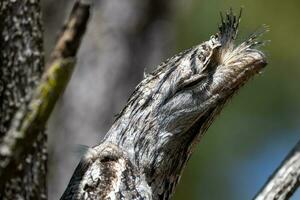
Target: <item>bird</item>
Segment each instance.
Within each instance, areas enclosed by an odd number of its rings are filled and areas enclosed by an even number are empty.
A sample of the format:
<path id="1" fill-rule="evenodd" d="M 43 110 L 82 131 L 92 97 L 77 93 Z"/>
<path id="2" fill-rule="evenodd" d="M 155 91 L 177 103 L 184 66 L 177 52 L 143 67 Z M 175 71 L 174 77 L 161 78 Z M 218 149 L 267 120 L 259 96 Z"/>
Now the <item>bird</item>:
<path id="1" fill-rule="evenodd" d="M 263 52 L 258 48 L 266 43 L 259 38 L 268 29 L 264 28 L 252 34 L 243 42 L 239 44 L 235 44 L 242 11 L 237 15 L 230 9 L 223 17 L 221 13 L 221 23 L 216 34 L 212 35 L 208 40 L 184 51 L 179 53 L 163 62 L 151 73 L 144 77 L 135 89 L 124 108 L 116 118 L 112 126 L 100 144 L 90 148 L 78 165 L 61 199 L 66 200 L 88 199 L 92 200 L 99 199 L 139 199 L 167 200 L 171 198 L 184 168 L 192 153 L 194 148 L 229 99 L 252 77 L 262 71 L 267 64 L 266 57 Z"/>

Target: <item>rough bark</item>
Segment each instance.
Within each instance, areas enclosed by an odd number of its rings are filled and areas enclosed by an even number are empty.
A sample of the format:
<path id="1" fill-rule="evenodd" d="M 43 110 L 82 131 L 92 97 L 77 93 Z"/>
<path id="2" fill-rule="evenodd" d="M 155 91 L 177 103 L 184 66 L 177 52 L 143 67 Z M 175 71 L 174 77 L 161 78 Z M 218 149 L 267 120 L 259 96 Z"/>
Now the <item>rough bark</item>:
<path id="1" fill-rule="evenodd" d="M 264 67 L 266 63 L 263 53 L 253 48 L 261 42 L 256 40 L 258 35 L 254 34 L 245 42 L 237 46 L 233 44 L 236 37 L 239 20 L 231 11 L 222 22 L 218 33 L 212 36 L 210 40 L 185 51 L 169 59 L 163 63 L 152 73 L 148 75 L 136 88 L 122 112 L 118 115 L 113 125 L 100 145 L 91 148 L 77 167 L 66 190 L 61 199 L 98 199 L 100 194 L 102 199 L 170 199 L 179 180 L 181 173 L 189 158 L 193 149 L 223 106 L 245 82 Z"/>
<path id="2" fill-rule="evenodd" d="M 300 142 L 298 142 L 291 152 L 290 152 L 282 163 L 259 192 L 253 200 L 286 200 L 290 198 L 300 185 Z"/>
<path id="3" fill-rule="evenodd" d="M 2 50 L 1 81 L 3 81 L 3 99 L 1 106 L 1 115 L 3 134 L 0 141 L 0 199 L 47 199 L 46 188 L 47 175 L 46 166 L 47 157 L 46 140 L 40 140 L 46 136 L 44 132 L 45 126 L 58 98 L 63 92 L 73 71 L 75 56 L 77 52 L 82 38 L 86 29 L 89 13 L 90 5 L 80 1 L 77 1 L 52 53 L 51 59 L 47 65 L 47 69 L 40 80 L 41 71 L 38 67 L 42 68 L 43 64 L 41 61 L 43 57 L 41 41 L 42 36 L 41 27 L 34 23 L 27 22 L 32 20 L 32 14 L 35 13 L 36 20 L 40 21 L 39 6 L 39 2 L 30 1 L 23 4 L 10 4 L 8 1 L 1 4 L 3 10 L 12 12 L 3 12 L 3 18 L 11 17 L 9 14 L 14 14 L 21 18 L 19 23 L 17 17 L 13 16 L 14 24 L 5 22 L 1 25 L 4 41 L 9 43 L 4 43 L 8 49 Z M 19 32 L 8 35 L 11 27 Z M 27 15 L 23 15 L 29 8 L 31 12 Z M 24 57 L 23 52 L 28 58 Z M 35 6 L 30 7 L 31 4 Z"/>
<path id="4" fill-rule="evenodd" d="M 39 0 L 24 0 L 20 1 L 4 0 L 0 2 L 0 43 L 1 47 L 0 56 L 0 105 L 1 109 L 0 114 L 0 141 L 5 136 L 9 128 L 13 118 L 16 112 L 26 100 L 27 96 L 31 94 L 41 76 L 44 67 L 43 54 L 43 39 L 40 8 L 39 4 Z M 43 130 L 40 130 L 38 135 L 35 139 L 22 163 L 15 167 L 16 170 L 7 182 L 0 189 L 0 199 L 46 199 L 46 180 L 45 178 L 47 170 L 46 163 L 47 154 L 46 147 L 46 135 Z"/>

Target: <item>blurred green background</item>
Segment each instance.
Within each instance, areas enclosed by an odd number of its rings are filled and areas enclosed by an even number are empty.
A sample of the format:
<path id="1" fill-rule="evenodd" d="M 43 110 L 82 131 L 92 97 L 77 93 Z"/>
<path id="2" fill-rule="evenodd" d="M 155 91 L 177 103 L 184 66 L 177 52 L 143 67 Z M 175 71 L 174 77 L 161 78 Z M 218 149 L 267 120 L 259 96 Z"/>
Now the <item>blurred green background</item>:
<path id="1" fill-rule="evenodd" d="M 300 83 L 300 61 L 299 57 L 300 47 L 300 36 L 300 11 L 300 1 L 294 0 L 279 1 L 269 0 L 194 0 L 188 5 L 183 2 L 177 11 L 176 23 L 177 49 L 184 49 L 200 41 L 207 39 L 211 33 L 215 33 L 219 18 L 218 13 L 231 7 L 237 12 L 242 5 L 243 14 L 240 26 L 239 37 L 240 41 L 263 24 L 267 25 L 270 31 L 264 35 L 264 39 L 271 40 L 263 49 L 267 56 L 269 64 L 260 76 L 256 77 L 239 92 L 227 106 L 210 128 L 205 136 L 196 149 L 183 175 L 175 196 L 175 200 L 186 199 L 206 199 L 210 200 L 231 199 L 239 200 L 252 198 L 283 159 L 290 149 L 300 138 Z M 292 199 L 300 199 L 300 194 L 296 194 Z"/>
<path id="2" fill-rule="evenodd" d="M 123 66 L 128 64 L 129 68 L 116 68 L 117 64 L 106 61 L 103 65 L 97 64 L 110 56 L 109 51 L 116 53 L 112 59 L 122 58 L 116 49 L 128 49 L 132 47 L 132 42 L 126 48 L 120 43 L 123 33 L 125 39 L 136 30 L 124 31 L 134 23 L 130 15 L 125 15 L 114 21 L 125 19 L 119 26 L 109 22 L 112 18 L 124 14 L 124 9 L 106 12 L 116 13 L 111 16 L 95 9 L 93 19 L 79 55 L 79 62 L 73 78 L 60 105 L 50 128 L 50 155 L 49 195 L 50 199 L 57 199 L 64 189 L 79 159 L 70 156 L 71 149 L 79 143 L 92 146 L 98 143 L 111 125 L 113 119 L 113 115 L 121 110 L 134 87 L 142 78 L 144 67 L 159 64 L 162 59 L 209 39 L 211 35 L 216 33 L 220 20 L 219 11 L 226 12 L 230 7 L 237 13 L 242 6 L 243 11 L 238 40 L 241 41 L 265 23 L 271 30 L 262 37 L 270 42 L 262 49 L 267 56 L 268 65 L 264 71 L 243 87 L 239 93 L 231 100 L 200 142 L 187 165 L 175 194 L 174 200 L 198 199 L 213 200 L 242 200 L 251 199 L 258 191 L 290 150 L 300 138 L 300 86 L 299 82 L 300 76 L 300 41 L 298 37 L 300 33 L 300 0 L 294 0 L 173 0 L 172 15 L 166 18 L 171 28 L 164 32 L 159 32 L 158 35 L 168 35 L 158 39 L 159 43 L 169 48 L 156 48 L 155 52 L 164 52 L 150 57 L 138 53 L 143 52 L 148 53 L 152 47 L 147 41 L 156 41 L 155 37 L 141 37 L 141 48 L 136 48 L 132 57 L 144 56 L 152 62 L 142 63 L 138 60 L 137 65 L 121 61 L 118 65 Z M 55 34 L 61 25 L 62 19 L 68 13 L 72 0 L 67 7 L 65 1 L 59 1 L 47 0 L 44 6 L 46 48 L 50 50 L 54 42 Z M 115 5 L 128 4 L 140 1 L 128 0 L 111 0 Z M 109 87 L 102 89 L 93 88 L 100 79 L 105 77 L 109 79 L 100 87 Z M 109 28 L 102 34 L 97 30 L 102 28 L 102 23 L 107 23 Z M 117 40 L 116 47 L 112 48 L 105 46 Z M 172 35 L 172 45 L 166 45 L 169 35 Z M 292 199 L 300 199 L 300 191 Z M 113 33 L 107 40 L 107 30 Z M 93 105 L 103 100 L 103 104 Z M 81 101 L 82 105 L 77 102 L 71 102 L 75 100 Z M 90 80 L 85 87 L 85 80 Z M 99 73 L 96 78 L 91 75 Z M 167 27 L 162 23 L 160 28 Z M 76 121 L 75 116 L 81 117 Z M 81 130 L 85 125 L 87 129 Z M 109 81 L 116 80 L 105 85 Z M 96 67 L 91 70 L 90 66 Z"/>

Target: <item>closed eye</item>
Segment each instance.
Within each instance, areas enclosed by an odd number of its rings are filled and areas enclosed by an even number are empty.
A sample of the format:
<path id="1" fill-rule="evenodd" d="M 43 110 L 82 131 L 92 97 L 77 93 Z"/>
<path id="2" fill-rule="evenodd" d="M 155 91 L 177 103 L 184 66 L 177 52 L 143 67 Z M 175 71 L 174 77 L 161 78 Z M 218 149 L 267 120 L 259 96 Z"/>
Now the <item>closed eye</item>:
<path id="1" fill-rule="evenodd" d="M 180 89 L 189 89 L 199 84 L 206 76 L 205 74 L 197 74 L 193 76 L 189 79 L 183 82 L 179 88 Z"/>

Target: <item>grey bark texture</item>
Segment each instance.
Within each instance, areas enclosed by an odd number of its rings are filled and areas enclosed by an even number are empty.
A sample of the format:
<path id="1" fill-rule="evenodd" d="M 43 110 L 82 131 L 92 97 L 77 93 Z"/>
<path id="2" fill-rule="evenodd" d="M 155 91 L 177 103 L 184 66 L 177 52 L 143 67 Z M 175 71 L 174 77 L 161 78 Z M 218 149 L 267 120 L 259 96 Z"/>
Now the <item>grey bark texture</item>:
<path id="1" fill-rule="evenodd" d="M 291 152 L 290 152 L 282 163 L 259 192 L 253 200 L 285 200 L 290 198 L 300 185 L 300 142 L 298 142 Z"/>
<path id="2" fill-rule="evenodd" d="M 14 1 L 4 0 L 0 2 L 0 43 L 1 47 L 0 56 L 0 105 L 1 109 L 0 114 L 0 141 L 4 137 L 8 130 L 16 112 L 25 101 L 26 97 L 31 94 L 41 76 L 44 67 L 43 52 L 43 34 L 41 22 L 41 17 L 39 0 L 34 0 Z M 30 151 L 25 157 L 20 164 L 10 170 L 14 170 L 13 175 L 8 181 L 1 180 L 2 184 L 0 190 L 0 199 L 46 199 L 46 181 L 45 177 L 47 173 L 47 163 L 46 136 L 45 132 L 41 130 L 31 147 Z"/>
<path id="3" fill-rule="evenodd" d="M 42 30 L 40 24 L 40 15 L 39 2 L 34 1 L 24 2 L 25 4 L 17 4 L 13 1 L 8 2 L 1 2 L 3 19 L 13 18 L 13 22 L 8 20 L 3 22 L 2 27 L 3 39 L 1 71 L 1 77 L 3 92 L 3 96 L 1 115 L 3 131 L 0 141 L 0 199 L 47 199 L 47 190 L 46 186 L 47 178 L 47 173 L 46 169 L 47 163 L 46 135 L 44 129 L 58 98 L 63 92 L 72 73 L 75 64 L 74 60 L 83 36 L 85 32 L 89 16 L 90 5 L 80 1 L 76 1 L 70 16 L 59 37 L 46 68 L 41 78 L 43 66 Z M 36 18 L 33 21 L 33 14 Z M 27 13 L 28 9 L 32 12 Z M 14 31 L 9 32 L 10 28 Z M 15 4 L 10 5 L 11 2 Z"/>
<path id="4" fill-rule="evenodd" d="M 256 39 L 260 34 L 254 34 L 247 40 L 238 46 L 234 45 L 240 18 L 229 12 L 223 20 L 218 33 L 205 42 L 178 54 L 164 62 L 153 72 L 145 76 L 144 80 L 138 85 L 122 111 L 116 118 L 114 123 L 101 144 L 90 149 L 76 169 L 66 190 L 61 199 L 65 200 L 74 199 L 98 199 L 100 194 L 101 199 L 170 199 L 180 178 L 183 169 L 191 155 L 193 149 L 224 105 L 241 86 L 254 75 L 258 73 L 266 64 L 265 55 L 254 47 L 262 43 Z"/>

